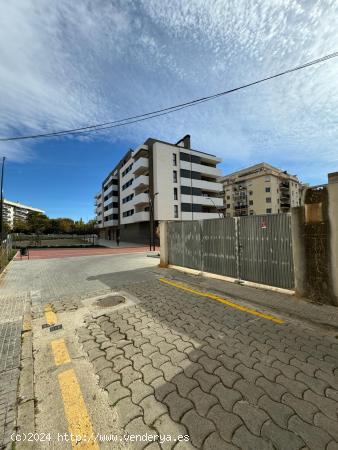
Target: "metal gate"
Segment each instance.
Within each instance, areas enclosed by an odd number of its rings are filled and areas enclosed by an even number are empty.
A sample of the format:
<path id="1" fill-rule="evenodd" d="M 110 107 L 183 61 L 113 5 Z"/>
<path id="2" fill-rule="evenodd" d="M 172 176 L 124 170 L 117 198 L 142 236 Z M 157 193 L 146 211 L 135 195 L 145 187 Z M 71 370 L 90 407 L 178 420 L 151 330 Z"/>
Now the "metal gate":
<path id="1" fill-rule="evenodd" d="M 251 216 L 235 218 L 213 219 L 197 221 L 169 222 L 168 229 L 169 264 L 181 266 L 255 282 L 290 289 L 294 287 L 294 275 L 292 253 L 291 228 L 291 218 L 289 214 L 276 214 L 274 215 Z"/>
<path id="2" fill-rule="evenodd" d="M 291 218 L 289 214 L 276 214 L 272 215 L 240 217 L 238 221 L 239 270 L 239 275 L 241 279 L 290 289 L 294 287 L 294 276 L 292 252 L 291 229 Z"/>

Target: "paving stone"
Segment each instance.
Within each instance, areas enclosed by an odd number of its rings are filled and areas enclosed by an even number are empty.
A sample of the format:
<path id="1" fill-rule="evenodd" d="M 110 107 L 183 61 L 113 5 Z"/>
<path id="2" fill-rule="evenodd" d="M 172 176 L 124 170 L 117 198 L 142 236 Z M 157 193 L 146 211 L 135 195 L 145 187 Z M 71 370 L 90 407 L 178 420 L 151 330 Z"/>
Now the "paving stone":
<path id="1" fill-rule="evenodd" d="M 203 446 L 203 450 L 214 450 L 227 449 L 225 450 L 237 449 L 237 447 L 235 447 L 227 443 L 220 437 L 219 433 L 215 432 L 213 432 L 208 436 L 204 442 Z"/>
<path id="2" fill-rule="evenodd" d="M 121 381 L 123 385 L 123 386 L 127 387 L 133 382 L 137 380 L 142 378 L 142 376 L 141 372 L 137 371 L 131 366 L 130 365 L 120 370 L 119 375 L 120 376 L 122 377 Z"/>
<path id="3" fill-rule="evenodd" d="M 114 345 L 105 350 L 106 358 L 108 360 L 112 360 L 116 357 L 124 354 L 122 350 L 123 349 L 119 349 Z"/>
<path id="4" fill-rule="evenodd" d="M 129 435 L 133 435 L 142 436 L 147 434 L 149 435 L 153 435 L 154 433 L 153 429 L 146 425 L 141 417 L 137 417 L 130 422 L 129 423 L 125 428 L 125 429 Z M 136 440 L 134 442 L 130 441 L 133 450 L 141 450 L 145 448 L 150 443 L 146 441 L 142 442 L 139 440 L 134 439 Z"/>
<path id="5" fill-rule="evenodd" d="M 207 416 L 215 425 L 218 432 L 221 436 L 226 442 L 231 443 L 231 439 L 236 429 L 240 427 L 243 423 L 241 419 L 237 415 L 226 411 L 218 404 L 211 408 Z"/>
<path id="6" fill-rule="evenodd" d="M 144 366 L 151 363 L 151 361 L 150 359 L 145 357 L 140 353 L 131 357 L 130 359 L 132 362 L 133 367 L 137 370 L 139 370 Z"/>
<path id="7" fill-rule="evenodd" d="M 283 395 L 283 394 L 287 392 L 287 389 L 283 386 L 279 385 L 278 383 L 272 382 L 268 380 L 263 377 L 261 377 L 256 380 L 256 385 L 263 389 L 268 395 L 271 398 L 275 401 L 280 402 Z"/>
<path id="8" fill-rule="evenodd" d="M 119 372 L 126 367 L 131 365 L 132 364 L 130 360 L 126 358 L 122 355 L 118 355 L 112 360 L 113 366 L 114 371 Z"/>
<path id="9" fill-rule="evenodd" d="M 338 390 L 338 377 L 333 375 L 333 373 L 328 373 L 320 369 L 316 371 L 315 376 L 315 377 L 324 381 L 327 381 L 333 389 Z"/>
<path id="10" fill-rule="evenodd" d="M 199 415 L 192 409 L 186 413 L 183 417 L 181 421 L 187 428 L 193 445 L 200 449 L 202 446 L 203 442 L 206 438 L 209 435 L 215 430 L 215 426 L 212 421 L 204 418 Z"/>
<path id="11" fill-rule="evenodd" d="M 205 372 L 206 371 L 200 370 L 196 372 L 195 372 L 193 376 L 194 379 L 197 380 L 201 387 L 206 393 L 210 392 L 214 385 L 215 386 L 220 381 L 219 377 L 216 376 Z"/>
<path id="12" fill-rule="evenodd" d="M 328 443 L 333 439 L 325 431 L 321 429 L 307 423 L 301 420 L 298 416 L 294 415 L 289 421 L 288 428 L 299 436 L 311 450 L 324 450 Z"/>
<path id="13" fill-rule="evenodd" d="M 334 438 L 337 442 L 338 444 L 338 420 L 332 420 L 322 413 L 318 412 L 320 413 L 315 414 L 314 419 L 314 425 L 318 427 L 323 429 Z"/>
<path id="14" fill-rule="evenodd" d="M 234 405 L 233 412 L 239 416 L 244 422 L 250 432 L 258 436 L 260 436 L 262 426 L 268 419 L 269 421 L 269 416 L 261 409 L 257 407 L 251 406 L 248 402 L 244 401 L 239 401 Z"/>
<path id="15" fill-rule="evenodd" d="M 334 389 L 328 388 L 325 391 L 325 396 L 329 398 L 330 398 L 338 403 L 338 391 Z"/>
<path id="16" fill-rule="evenodd" d="M 211 407 L 218 403 L 218 399 L 214 396 L 206 393 L 202 391 L 199 387 L 194 388 L 189 394 L 188 398 L 193 401 L 196 411 L 202 416 L 206 416 Z"/>
<path id="17" fill-rule="evenodd" d="M 291 432 L 281 428 L 270 420 L 263 424 L 261 434 L 263 438 L 272 442 L 278 450 L 299 450 L 304 449 L 305 444 L 304 444 L 303 440 L 298 437 L 296 433 Z"/>
<path id="18" fill-rule="evenodd" d="M 91 350 L 95 349 L 99 349 L 99 346 L 97 342 L 93 340 L 88 340 L 82 343 L 82 348 L 83 346 L 84 351 L 88 353 Z"/>
<path id="19" fill-rule="evenodd" d="M 229 388 L 233 387 L 234 383 L 240 379 L 241 379 L 241 375 L 235 372 L 230 371 L 224 367 L 222 366 L 215 370 L 214 375 L 218 376 L 221 380 L 224 385 Z"/>
<path id="20" fill-rule="evenodd" d="M 108 392 L 109 404 L 113 407 L 117 402 L 123 398 L 130 396 L 130 392 L 127 388 L 123 387 L 120 381 L 114 381 L 106 387 L 106 388 Z"/>
<path id="21" fill-rule="evenodd" d="M 215 359 L 212 359 L 206 356 L 202 356 L 198 361 L 198 363 L 202 365 L 205 371 L 212 374 L 217 368 L 221 366 L 221 362 Z"/>
<path id="22" fill-rule="evenodd" d="M 296 367 L 285 364 L 279 361 L 276 361 L 272 363 L 272 365 L 273 367 L 281 371 L 285 377 L 292 379 L 294 379 L 296 378 L 296 374 L 300 372 L 300 370 Z"/>
<path id="23" fill-rule="evenodd" d="M 338 450 L 338 443 L 333 441 L 331 441 L 328 445 L 326 449 L 327 450 Z"/>
<path id="24" fill-rule="evenodd" d="M 261 376 L 261 373 L 258 371 L 257 370 L 246 367 L 244 364 L 240 364 L 234 368 L 235 372 L 240 374 L 244 380 L 254 384 L 257 379 L 257 378 Z"/>
<path id="25" fill-rule="evenodd" d="M 210 393 L 216 397 L 224 409 L 230 412 L 232 412 L 234 404 L 238 401 L 242 399 L 242 396 L 237 390 L 233 389 L 226 388 L 222 383 L 217 383 L 212 389 Z"/>
<path id="26" fill-rule="evenodd" d="M 105 389 L 109 384 L 115 381 L 120 381 L 121 377 L 119 373 L 114 372 L 112 368 L 110 366 L 109 368 L 105 368 L 98 373 L 99 377 L 99 385 L 103 388 Z"/>
<path id="27" fill-rule="evenodd" d="M 254 369 L 260 372 L 264 377 L 273 382 L 276 380 L 277 376 L 281 374 L 280 370 L 277 369 L 272 367 L 266 366 L 267 365 L 260 363 L 258 363 L 254 365 Z"/>
<path id="28" fill-rule="evenodd" d="M 282 375 L 279 375 L 276 379 L 276 383 L 283 385 L 290 392 L 295 396 L 300 398 L 304 398 L 303 397 L 304 392 L 308 389 L 307 385 L 299 381 L 289 379 Z"/>
<path id="29" fill-rule="evenodd" d="M 329 385 L 327 382 L 305 374 L 301 372 L 299 372 L 296 376 L 296 380 L 302 382 L 313 391 L 318 394 L 320 395 L 324 395 L 325 397 L 325 392 Z"/>
<path id="30" fill-rule="evenodd" d="M 292 365 L 298 368 L 305 374 L 309 376 L 313 377 L 317 369 L 317 367 L 311 364 L 307 363 L 305 363 L 294 358 L 290 360 L 290 365 Z"/>
<path id="31" fill-rule="evenodd" d="M 99 346 L 96 346 L 96 347 L 90 350 L 88 350 L 88 359 L 92 362 L 96 359 L 100 357 L 105 357 L 105 352 L 99 349 Z"/>
<path id="32" fill-rule="evenodd" d="M 157 342 L 156 349 L 160 351 L 160 353 L 165 355 L 171 350 L 175 349 L 175 346 L 172 344 L 166 342 L 166 341 L 162 341 L 158 343 Z"/>
<path id="33" fill-rule="evenodd" d="M 311 424 L 313 424 L 314 415 L 318 412 L 318 408 L 309 402 L 298 398 L 287 392 L 282 398 L 282 402 L 287 405 L 291 407 L 298 415 L 301 419 Z"/>
<path id="34" fill-rule="evenodd" d="M 130 344 L 123 347 L 123 351 L 125 356 L 127 359 L 135 355 L 136 354 L 141 353 L 141 350 L 133 345 L 134 344 Z"/>
<path id="35" fill-rule="evenodd" d="M 245 426 L 242 426 L 236 430 L 233 437 L 232 441 L 236 446 L 242 450 L 273 450 L 272 445 L 261 438 L 256 436 L 249 432 Z"/>
<path id="36" fill-rule="evenodd" d="M 147 450 L 161 450 L 161 449 L 160 445 L 156 442 L 153 442 L 149 444 L 144 448 Z"/>
<path id="37" fill-rule="evenodd" d="M 315 405 L 327 416 L 335 420 L 337 420 L 338 416 L 338 404 L 333 400 L 314 393 L 313 391 L 307 390 L 304 394 L 304 400 L 306 400 L 314 405 Z"/>
<path id="38" fill-rule="evenodd" d="M 294 411 L 288 406 L 272 400 L 267 396 L 265 395 L 259 399 L 258 403 L 260 407 L 264 409 L 274 422 L 283 428 L 287 428 L 288 421 L 291 416 L 294 415 Z"/>
<path id="39" fill-rule="evenodd" d="M 93 362 L 92 362 L 96 370 L 96 372 L 100 372 L 102 370 L 113 366 L 112 362 L 108 361 L 105 357 L 100 357 L 98 358 L 93 360 Z"/>
<path id="40" fill-rule="evenodd" d="M 162 366 L 161 364 L 160 369 L 163 373 L 164 378 L 169 382 L 170 381 L 178 374 L 183 372 L 183 369 L 180 367 L 172 364 L 171 362 L 167 361 Z"/>
<path id="41" fill-rule="evenodd" d="M 192 378 L 193 376 L 197 371 L 202 369 L 202 367 L 199 363 L 191 362 L 190 360 L 186 359 L 177 364 L 179 365 L 178 366 L 182 368 L 186 376 Z"/>
<path id="42" fill-rule="evenodd" d="M 170 359 L 168 356 L 164 355 L 163 356 L 160 352 L 156 352 L 152 354 L 148 357 L 151 359 L 152 363 L 155 368 L 159 368 L 164 364 L 170 361 Z"/>
<path id="43" fill-rule="evenodd" d="M 174 343 L 178 351 L 186 353 L 189 353 L 194 350 L 194 348 L 190 341 L 178 340 Z"/>
<path id="44" fill-rule="evenodd" d="M 184 438 L 181 440 L 175 445 L 174 449 L 177 450 L 199 450 L 194 446 L 193 446 L 189 440 L 184 440 Z M 187 439 L 189 439 L 188 435 L 186 435 L 187 437 Z"/>
<path id="45" fill-rule="evenodd" d="M 154 422 L 153 426 L 161 436 L 170 436 L 173 438 L 177 438 L 179 435 L 184 436 L 188 434 L 187 429 L 181 424 L 174 422 L 168 414 L 165 414 L 160 417 Z M 174 448 L 177 442 L 165 442 L 161 444 L 161 448 L 165 450 Z"/>
<path id="46" fill-rule="evenodd" d="M 188 377 L 183 373 L 179 373 L 179 374 L 174 376 L 171 380 L 171 382 L 175 384 L 180 395 L 184 397 L 187 397 L 190 391 L 196 387 L 198 386 L 198 385 L 197 381 L 193 379 Z"/>
<path id="47" fill-rule="evenodd" d="M 227 357 L 229 356 L 223 354 L 219 356 L 218 355 L 217 360 L 220 361 L 223 365 L 224 367 L 231 371 L 233 371 L 235 367 L 239 365 L 240 363 L 241 362 L 237 359 L 232 357 Z"/>
<path id="48" fill-rule="evenodd" d="M 240 379 L 234 384 L 233 388 L 241 394 L 241 399 L 242 397 L 246 400 L 251 404 L 256 405 L 258 404 L 258 400 L 265 394 L 264 390 L 257 386 L 244 380 Z"/>
<path id="49" fill-rule="evenodd" d="M 136 380 L 129 385 L 128 388 L 131 392 L 132 400 L 134 403 L 138 404 L 145 398 L 149 395 L 154 394 L 154 390 L 152 386 L 146 384 L 141 380 Z"/>
<path id="50" fill-rule="evenodd" d="M 189 400 L 182 397 L 175 391 L 174 391 L 170 393 L 162 400 L 168 406 L 170 413 L 171 418 L 176 421 L 178 422 L 187 411 L 193 408 L 193 403 Z"/>
<path id="51" fill-rule="evenodd" d="M 163 376 L 163 372 L 160 370 L 155 368 L 150 364 L 144 366 L 140 369 L 140 373 L 141 371 L 143 375 L 143 379 L 145 383 L 149 384 L 155 379 Z"/>
<path id="52" fill-rule="evenodd" d="M 154 394 L 156 399 L 160 401 L 162 401 L 165 396 L 172 392 L 176 390 L 176 388 L 174 384 L 170 382 L 168 382 L 162 377 L 158 377 L 160 378 L 157 378 L 151 382 L 151 385 L 154 389 Z"/>
<path id="53" fill-rule="evenodd" d="M 143 418 L 145 423 L 148 425 L 152 425 L 155 421 L 157 419 L 164 414 L 168 413 L 168 409 L 167 408 L 163 403 L 158 401 L 154 396 L 155 395 L 150 395 L 140 402 L 140 406 L 143 408 L 144 414 Z"/>
<path id="54" fill-rule="evenodd" d="M 158 351 L 158 348 L 155 346 L 147 342 L 147 343 L 142 344 L 142 346 L 140 347 L 142 351 L 142 354 L 146 357 L 150 356 L 153 352 L 154 353 Z"/>
<path id="55" fill-rule="evenodd" d="M 124 428 L 127 424 L 137 417 L 141 417 L 143 416 L 143 412 L 141 408 L 137 405 L 136 405 L 132 402 L 130 397 L 125 397 L 117 402 L 115 406 L 118 416 L 119 420 L 119 424 Z"/>
<path id="56" fill-rule="evenodd" d="M 183 360 L 187 359 L 187 355 L 185 353 L 177 351 L 176 349 L 175 349 L 168 351 L 167 355 L 170 359 L 172 363 L 176 365 Z"/>

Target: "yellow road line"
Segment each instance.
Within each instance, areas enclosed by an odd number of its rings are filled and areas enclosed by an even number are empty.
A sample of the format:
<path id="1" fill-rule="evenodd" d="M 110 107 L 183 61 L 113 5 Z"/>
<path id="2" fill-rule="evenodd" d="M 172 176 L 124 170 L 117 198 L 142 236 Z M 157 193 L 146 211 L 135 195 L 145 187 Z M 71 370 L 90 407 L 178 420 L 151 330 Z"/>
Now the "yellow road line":
<path id="1" fill-rule="evenodd" d="M 57 324 L 57 316 L 53 310 L 52 310 L 50 305 L 46 305 L 44 311 L 46 321 L 49 325 L 53 325 Z"/>
<path id="2" fill-rule="evenodd" d="M 172 281 L 168 280 L 164 278 L 161 278 L 160 281 L 167 284 L 191 293 L 197 295 L 215 300 L 228 306 L 239 310 L 274 322 L 278 324 L 282 324 L 285 322 L 277 317 L 262 313 L 261 313 L 253 309 L 242 306 L 232 302 L 219 296 L 202 292 L 191 288 L 180 283 L 176 283 Z"/>
<path id="3" fill-rule="evenodd" d="M 68 423 L 69 432 L 73 434 L 74 438 L 72 445 L 73 449 L 99 450 L 98 444 L 89 437 L 93 437 L 93 428 L 91 422 L 82 394 L 75 372 L 72 368 L 59 374 L 58 377 L 63 400 L 65 413 Z M 77 437 L 79 437 L 80 441 L 76 443 Z"/>
<path id="4" fill-rule="evenodd" d="M 55 365 L 57 366 L 71 362 L 71 361 L 67 347 L 63 338 L 62 338 L 51 341 L 51 345 L 54 357 Z"/>

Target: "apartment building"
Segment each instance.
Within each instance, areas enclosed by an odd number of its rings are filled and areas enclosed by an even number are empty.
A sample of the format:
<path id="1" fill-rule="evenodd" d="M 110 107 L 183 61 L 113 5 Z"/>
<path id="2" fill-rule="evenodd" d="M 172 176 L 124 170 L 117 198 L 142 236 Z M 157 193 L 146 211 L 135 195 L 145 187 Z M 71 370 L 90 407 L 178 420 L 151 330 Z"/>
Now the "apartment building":
<path id="1" fill-rule="evenodd" d="M 129 150 L 104 181 L 100 191 L 95 195 L 97 228 L 101 237 L 107 239 L 115 239 L 118 232 L 121 240 L 133 242 L 149 242 L 150 228 L 150 221 L 156 227 L 161 220 L 195 220 L 219 217 L 219 209 L 223 207 L 223 199 L 221 195 L 223 188 L 222 183 L 217 181 L 220 175 L 220 171 L 216 166 L 221 160 L 213 155 L 199 151 L 190 148 L 190 136 L 187 135 L 175 144 L 150 138 L 134 150 Z"/>
<path id="2" fill-rule="evenodd" d="M 291 207 L 299 206 L 301 201 L 302 185 L 296 176 L 265 163 L 261 163 L 238 171 L 222 177 L 218 180 L 223 183 L 224 191 L 225 213 L 227 217 L 231 217 L 262 214 L 269 214 L 289 212 Z"/>
<path id="3" fill-rule="evenodd" d="M 44 213 L 44 211 L 40 209 L 36 208 L 17 202 L 15 202 L 4 199 L 3 202 L 3 219 L 12 229 L 16 220 L 26 220 L 28 213 L 33 211 L 40 213 Z"/>

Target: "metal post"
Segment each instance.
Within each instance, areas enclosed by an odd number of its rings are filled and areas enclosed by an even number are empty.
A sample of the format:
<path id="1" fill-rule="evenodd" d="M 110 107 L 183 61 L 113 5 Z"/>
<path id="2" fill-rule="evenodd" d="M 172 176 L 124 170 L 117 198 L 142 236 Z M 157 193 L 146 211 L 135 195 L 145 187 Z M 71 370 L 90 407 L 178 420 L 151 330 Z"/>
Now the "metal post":
<path id="1" fill-rule="evenodd" d="M 0 186 L 1 191 L 0 200 L 0 230 L 1 244 L 2 246 L 3 238 L 3 196 L 3 185 L 4 171 L 5 157 L 3 157 L 2 160 L 1 182 L 1 188 Z"/>
<path id="2" fill-rule="evenodd" d="M 239 234 L 239 218 L 237 217 L 234 218 L 235 224 L 235 241 L 236 261 L 236 274 L 238 282 L 240 282 L 240 253 Z"/>
<path id="3" fill-rule="evenodd" d="M 207 197 L 213 204 L 218 214 L 219 218 L 221 218 L 221 216 L 220 212 L 216 206 L 216 205 L 212 199 L 211 197 Z"/>

